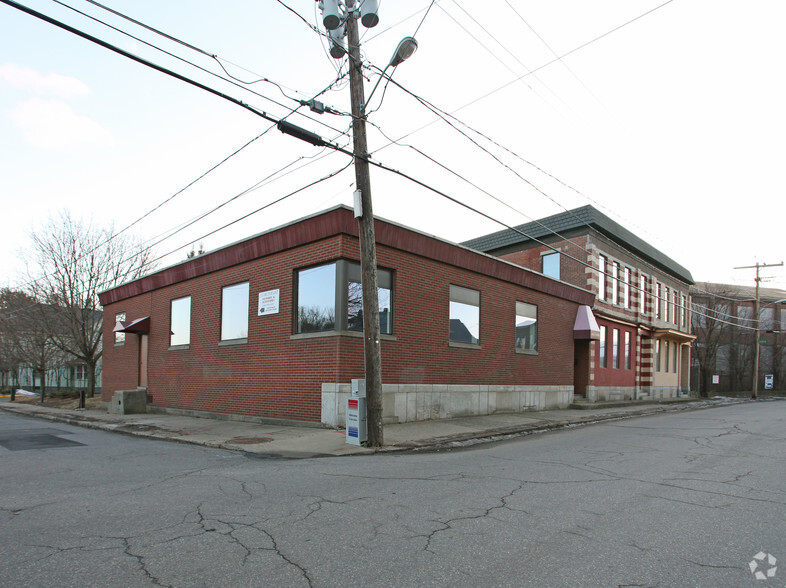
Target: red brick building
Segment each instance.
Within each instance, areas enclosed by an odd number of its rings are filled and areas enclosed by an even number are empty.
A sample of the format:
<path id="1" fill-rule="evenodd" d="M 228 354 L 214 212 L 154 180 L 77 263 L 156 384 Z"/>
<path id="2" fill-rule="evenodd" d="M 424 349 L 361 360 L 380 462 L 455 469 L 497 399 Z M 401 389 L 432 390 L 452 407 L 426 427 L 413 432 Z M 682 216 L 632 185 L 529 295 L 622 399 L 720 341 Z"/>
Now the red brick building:
<path id="1" fill-rule="evenodd" d="M 593 207 L 585 206 L 506 230 L 497 232 L 468 241 L 464 245 L 493 255 L 585 289 L 597 295 L 592 312 L 601 331 L 597 341 L 584 343 L 586 350 L 577 353 L 576 395 L 591 401 L 677 397 L 690 392 L 690 345 L 695 337 L 691 333 L 689 288 L 694 282 L 689 271 Z"/>
<path id="2" fill-rule="evenodd" d="M 339 207 L 177 264 L 101 294 L 105 317 L 102 400 L 109 402 L 116 391 L 146 387 L 150 410 L 187 411 L 342 424 L 344 403 L 352 379 L 364 376 L 357 223 L 350 208 Z M 575 352 L 592 333 L 575 330 L 577 316 L 593 304 L 594 294 L 506 261 L 378 219 L 376 225 L 382 335 L 383 418 L 396 422 L 567 406 L 573 400 Z"/>

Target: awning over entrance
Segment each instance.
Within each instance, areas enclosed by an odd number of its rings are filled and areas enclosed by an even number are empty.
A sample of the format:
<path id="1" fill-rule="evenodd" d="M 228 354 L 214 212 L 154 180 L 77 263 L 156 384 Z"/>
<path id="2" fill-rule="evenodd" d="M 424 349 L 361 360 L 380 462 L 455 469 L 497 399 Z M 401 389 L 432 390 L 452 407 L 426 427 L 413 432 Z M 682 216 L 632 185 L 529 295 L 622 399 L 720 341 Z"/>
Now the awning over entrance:
<path id="1" fill-rule="evenodd" d="M 674 340 L 680 343 L 685 344 L 690 343 L 697 338 L 696 336 L 673 329 L 655 329 L 654 334 L 656 338 L 662 338 Z"/>
<path id="2" fill-rule="evenodd" d="M 578 309 L 574 325 L 574 339 L 579 340 L 600 340 L 600 329 L 590 307 L 586 305 L 581 305 Z"/>
<path id="3" fill-rule="evenodd" d="M 118 321 L 112 332 L 137 333 L 149 333 L 150 317 L 148 316 L 130 321 Z"/>

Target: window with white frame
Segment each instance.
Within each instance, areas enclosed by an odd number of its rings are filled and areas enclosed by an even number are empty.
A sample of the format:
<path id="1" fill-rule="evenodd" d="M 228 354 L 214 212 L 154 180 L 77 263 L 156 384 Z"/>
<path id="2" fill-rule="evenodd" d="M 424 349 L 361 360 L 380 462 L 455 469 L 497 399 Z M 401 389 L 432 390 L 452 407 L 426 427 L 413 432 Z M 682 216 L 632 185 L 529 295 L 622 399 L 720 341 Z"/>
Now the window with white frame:
<path id="1" fill-rule="evenodd" d="M 624 331 L 624 365 L 626 370 L 631 370 L 631 333 L 628 331 Z"/>
<path id="2" fill-rule="evenodd" d="M 669 371 L 669 345 L 670 345 L 669 341 L 665 341 L 664 344 L 664 359 L 665 363 L 664 367 L 664 371 L 667 372 Z"/>
<path id="3" fill-rule="evenodd" d="M 222 292 L 221 341 L 230 341 L 247 339 L 248 335 L 249 307 L 249 282 L 245 282 L 223 287 Z"/>
<path id="4" fill-rule="evenodd" d="M 611 301 L 614 305 L 618 304 L 619 298 L 619 287 L 618 283 L 619 275 L 619 266 L 617 262 L 612 262 L 611 273 Z"/>
<path id="5" fill-rule="evenodd" d="M 620 364 L 619 359 L 619 330 L 615 328 L 612 331 L 612 367 L 615 369 L 619 369 Z"/>
<path id="6" fill-rule="evenodd" d="M 669 320 L 669 296 L 670 290 L 668 287 L 664 287 L 663 294 L 662 308 L 663 310 L 663 320 L 668 323 Z"/>
<path id="7" fill-rule="evenodd" d="M 656 339 L 655 344 L 655 371 L 660 373 L 661 369 L 661 341 Z"/>
<path id="8" fill-rule="evenodd" d="M 480 343 L 479 337 L 480 333 L 480 292 L 475 290 L 455 285 L 450 285 L 449 320 L 449 338 L 450 342 L 476 345 Z"/>
<path id="9" fill-rule="evenodd" d="M 630 270 L 627 266 L 623 270 L 623 299 L 622 303 L 625 308 L 630 308 Z"/>
<path id="10" fill-rule="evenodd" d="M 602 301 L 606 299 L 606 285 L 607 281 L 606 272 L 606 258 L 602 255 L 599 256 L 598 279 L 598 299 Z"/>
<path id="11" fill-rule="evenodd" d="M 656 282 L 655 287 L 654 306 L 655 304 L 654 312 L 656 320 L 657 319 L 661 318 L 661 299 L 662 285 L 658 282 Z"/>
<path id="12" fill-rule="evenodd" d="M 73 376 L 75 384 L 78 382 L 82 382 L 88 380 L 87 369 L 87 365 L 83 364 L 73 366 Z"/>
<path id="13" fill-rule="evenodd" d="M 680 294 L 678 290 L 673 290 L 672 294 L 673 300 L 672 322 L 676 325 L 679 325 L 680 321 L 679 317 L 680 303 Z"/>
<path id="14" fill-rule="evenodd" d="M 607 328 L 604 326 L 600 326 L 599 352 L 599 363 L 600 367 L 605 368 L 607 367 L 607 356 L 606 352 L 607 340 Z"/>
<path id="15" fill-rule="evenodd" d="M 688 326 L 688 297 L 684 295 L 682 297 L 682 307 L 680 315 L 681 317 L 680 323 L 682 326 L 684 328 Z"/>
<path id="16" fill-rule="evenodd" d="M 646 315 L 647 286 L 647 279 L 645 275 L 640 275 L 639 307 L 639 311 L 642 315 Z"/>
<path id="17" fill-rule="evenodd" d="M 516 306 L 515 343 L 517 350 L 532 351 L 537 351 L 538 318 L 537 315 L 538 310 L 536 305 L 526 303 L 517 301 Z"/>

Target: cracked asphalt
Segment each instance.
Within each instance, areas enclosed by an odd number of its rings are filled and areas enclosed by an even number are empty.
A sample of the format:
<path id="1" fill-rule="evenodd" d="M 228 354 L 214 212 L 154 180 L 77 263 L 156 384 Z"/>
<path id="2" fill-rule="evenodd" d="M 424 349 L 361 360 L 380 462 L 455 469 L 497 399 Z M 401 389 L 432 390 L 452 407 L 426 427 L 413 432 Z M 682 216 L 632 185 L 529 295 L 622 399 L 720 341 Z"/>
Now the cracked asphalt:
<path id="1" fill-rule="evenodd" d="M 756 580 L 749 564 L 760 551 L 786 563 L 786 427 L 786 402 L 757 402 L 613 421 L 453 450 L 293 460 L 121 435 L 2 413 L 0 417 L 0 586 L 715 586 L 786 586 L 786 567 L 767 580 Z"/>

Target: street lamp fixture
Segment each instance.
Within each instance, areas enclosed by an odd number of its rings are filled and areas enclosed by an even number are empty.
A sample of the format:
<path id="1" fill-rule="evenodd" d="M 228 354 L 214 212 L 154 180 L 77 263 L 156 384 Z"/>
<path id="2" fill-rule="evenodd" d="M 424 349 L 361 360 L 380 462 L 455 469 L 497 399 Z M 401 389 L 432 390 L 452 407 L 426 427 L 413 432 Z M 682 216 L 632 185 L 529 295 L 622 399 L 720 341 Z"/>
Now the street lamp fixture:
<path id="1" fill-rule="evenodd" d="M 385 72 L 391 67 L 395 68 L 414 54 L 418 47 L 418 43 L 414 37 L 409 36 L 402 39 L 399 43 L 389 63 L 382 71 L 380 76 L 372 90 L 362 106 L 363 113 L 364 112 L 380 82 L 385 76 Z"/>
<path id="2" fill-rule="evenodd" d="M 414 37 L 408 36 L 400 41 L 393 56 L 390 61 L 387 67 L 396 67 L 414 54 L 418 47 L 418 43 Z"/>

